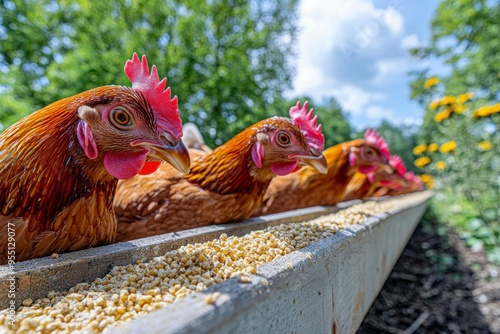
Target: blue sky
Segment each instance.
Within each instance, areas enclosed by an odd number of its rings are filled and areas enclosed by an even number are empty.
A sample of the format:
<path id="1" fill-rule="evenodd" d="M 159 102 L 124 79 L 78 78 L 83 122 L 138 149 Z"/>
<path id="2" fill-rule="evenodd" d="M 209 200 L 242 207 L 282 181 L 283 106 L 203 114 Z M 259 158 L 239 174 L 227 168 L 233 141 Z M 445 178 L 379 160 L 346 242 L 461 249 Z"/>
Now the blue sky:
<path id="1" fill-rule="evenodd" d="M 350 112 L 350 123 L 358 129 L 367 126 L 377 126 L 383 118 L 399 124 L 403 123 L 420 124 L 423 112 L 415 102 L 409 100 L 410 93 L 408 72 L 415 69 L 428 67 L 437 69 L 439 65 L 433 61 L 422 62 L 412 58 L 407 50 L 412 47 L 427 45 L 431 39 L 430 26 L 433 15 L 439 3 L 435 0 L 412 1 L 408 0 L 302 0 L 299 6 L 299 31 L 297 42 L 295 64 L 297 72 L 293 82 L 292 96 L 309 95 L 318 103 L 324 98 L 335 97 L 346 111 Z"/>

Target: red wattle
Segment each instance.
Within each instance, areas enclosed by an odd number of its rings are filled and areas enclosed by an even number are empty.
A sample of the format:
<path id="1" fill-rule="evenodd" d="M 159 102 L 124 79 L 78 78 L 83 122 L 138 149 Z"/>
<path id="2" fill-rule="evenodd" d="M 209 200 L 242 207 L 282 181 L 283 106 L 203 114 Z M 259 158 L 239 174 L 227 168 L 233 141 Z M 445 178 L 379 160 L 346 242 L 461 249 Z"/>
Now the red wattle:
<path id="1" fill-rule="evenodd" d="M 377 168 L 377 166 L 359 166 L 358 169 L 359 172 L 365 174 L 367 174 L 376 170 Z"/>
<path id="2" fill-rule="evenodd" d="M 290 162 L 276 162 L 271 164 L 271 171 L 276 175 L 281 176 L 289 174 L 295 171 L 298 166 L 299 161 L 297 159 L 296 161 Z"/>
<path id="3" fill-rule="evenodd" d="M 111 152 L 105 153 L 104 158 L 104 166 L 110 175 L 116 178 L 124 180 L 124 179 L 128 179 L 138 174 L 142 169 L 145 164 L 145 161 L 150 151 L 145 149 L 144 151 L 135 153 L 117 153 Z"/>
<path id="4" fill-rule="evenodd" d="M 389 186 L 393 183 L 389 180 L 381 180 L 380 183 L 382 186 Z"/>
<path id="5" fill-rule="evenodd" d="M 153 173 L 158 169 L 161 164 L 161 162 L 145 162 L 144 166 L 142 168 L 139 172 L 138 174 L 141 175 L 148 175 Z"/>

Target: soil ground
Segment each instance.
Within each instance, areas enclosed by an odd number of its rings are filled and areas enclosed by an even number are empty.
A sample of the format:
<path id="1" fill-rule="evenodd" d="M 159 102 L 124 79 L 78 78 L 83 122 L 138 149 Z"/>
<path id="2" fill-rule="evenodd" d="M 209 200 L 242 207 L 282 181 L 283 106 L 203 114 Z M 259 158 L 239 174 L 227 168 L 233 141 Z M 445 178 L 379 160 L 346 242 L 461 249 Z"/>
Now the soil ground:
<path id="1" fill-rule="evenodd" d="M 418 226 L 399 260 L 358 330 L 358 334 L 377 333 L 500 333 L 500 267 L 487 262 L 484 253 L 472 253 L 457 234 L 449 230 L 444 234 L 439 236 L 437 224 L 426 221 Z"/>

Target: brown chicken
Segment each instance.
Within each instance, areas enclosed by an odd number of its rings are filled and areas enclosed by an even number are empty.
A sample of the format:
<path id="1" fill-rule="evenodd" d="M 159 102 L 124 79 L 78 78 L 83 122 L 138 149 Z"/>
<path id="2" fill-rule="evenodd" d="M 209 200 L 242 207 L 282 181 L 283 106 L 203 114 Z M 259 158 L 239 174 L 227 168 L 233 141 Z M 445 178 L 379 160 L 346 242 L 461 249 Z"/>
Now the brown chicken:
<path id="1" fill-rule="evenodd" d="M 413 192 L 424 190 L 424 185 L 420 178 L 412 172 L 408 172 L 402 160 L 398 156 L 394 156 L 390 161 L 391 164 L 395 169 L 397 173 L 395 173 L 396 176 L 403 179 L 403 181 L 399 180 L 382 185 L 371 195 L 372 197 L 391 196 L 397 196 Z"/>
<path id="2" fill-rule="evenodd" d="M 93 89 L 48 105 L 16 123 L 0 134 L 0 248 L 2 264 L 39 257 L 54 253 L 66 252 L 113 242 L 116 235 L 116 221 L 112 205 L 118 179 L 126 179 L 138 174 L 149 174 L 158 169 L 162 160 L 168 162 L 183 172 L 188 172 L 190 162 L 187 150 L 180 140 L 183 131 L 176 97 L 170 99 L 170 87 L 165 90 L 166 78 L 160 82 L 154 65 L 150 75 L 145 55 L 141 61 L 136 54 L 125 65 L 125 72 L 132 83 L 132 88 L 120 86 L 105 86 Z"/>
<path id="3" fill-rule="evenodd" d="M 321 126 L 316 126 L 316 117 L 312 118 L 312 110 L 307 114 L 307 101 L 301 110 L 300 103 L 290 109 L 290 118 L 275 117 L 258 122 L 240 133 L 225 144 L 217 148 L 210 153 L 196 150 L 193 159 L 190 175 L 182 175 L 168 166 L 162 166 L 158 172 L 150 176 L 130 179 L 119 183 L 115 200 L 115 209 L 118 220 L 118 240 L 123 241 L 202 226 L 240 220 L 248 217 L 260 204 L 270 182 L 275 175 L 285 175 L 299 169 L 302 164 L 309 165 L 320 172 L 326 172 L 326 162 L 321 152 L 324 146 L 324 139 L 321 133 Z"/>
<path id="4" fill-rule="evenodd" d="M 328 173 L 320 174 L 316 170 L 307 167 L 296 173 L 276 178 L 271 182 L 262 204 L 252 216 L 257 216 L 319 205 L 334 205 L 340 201 L 345 190 L 351 179 L 357 171 L 365 174 L 380 168 L 384 168 L 390 172 L 391 169 L 387 162 L 390 152 L 386 142 L 374 131 L 367 130 L 364 139 L 358 139 L 338 144 L 327 149 L 323 153 L 328 163 Z"/>
<path id="5" fill-rule="evenodd" d="M 369 197 L 376 197 L 388 195 L 391 195 L 391 192 L 401 191 L 409 187 L 409 183 L 404 177 L 406 170 L 400 156 L 394 155 L 389 158 L 389 165 L 393 168 L 390 173 L 383 169 L 376 170 L 367 174 L 357 172 L 348 184 L 341 201 L 346 201 L 356 199 L 361 199 Z"/>

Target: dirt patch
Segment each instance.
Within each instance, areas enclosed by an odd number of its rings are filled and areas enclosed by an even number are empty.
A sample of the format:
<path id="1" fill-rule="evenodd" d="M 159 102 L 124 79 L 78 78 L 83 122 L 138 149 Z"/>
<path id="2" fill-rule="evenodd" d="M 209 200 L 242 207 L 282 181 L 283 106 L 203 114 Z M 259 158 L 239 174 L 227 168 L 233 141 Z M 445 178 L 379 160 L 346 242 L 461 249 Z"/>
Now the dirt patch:
<path id="1" fill-rule="evenodd" d="M 464 244 L 463 240 L 454 232 L 436 233 L 441 229 L 434 223 L 426 222 L 419 225 L 380 293 L 365 318 L 358 331 L 360 334 L 371 333 L 500 333 L 500 267 L 487 262 L 483 253 L 472 253 Z"/>

